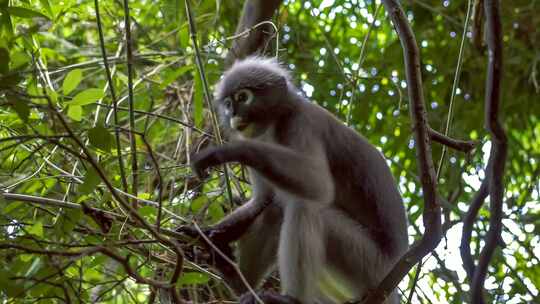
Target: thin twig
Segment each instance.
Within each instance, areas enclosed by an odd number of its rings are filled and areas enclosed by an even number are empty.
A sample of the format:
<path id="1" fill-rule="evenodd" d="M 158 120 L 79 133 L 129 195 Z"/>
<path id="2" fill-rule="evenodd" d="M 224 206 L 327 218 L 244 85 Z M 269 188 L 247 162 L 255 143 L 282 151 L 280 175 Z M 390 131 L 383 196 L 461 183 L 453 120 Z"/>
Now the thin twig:
<path id="1" fill-rule="evenodd" d="M 173 117 L 151 112 L 140 110 L 135 110 L 137 109 L 133 110 L 134 113 L 146 115 L 155 117 L 173 122 L 177 123 L 181 125 L 189 128 L 205 136 L 213 138 L 215 136 L 195 126 Z M 117 109 L 123 111 L 129 111 L 129 109 L 124 107 L 123 107 L 118 106 Z M 113 107 L 102 103 L 99 103 L 99 105 L 110 108 L 112 108 Z"/>
<path id="2" fill-rule="evenodd" d="M 237 264 L 233 261 L 225 254 L 208 238 L 195 221 L 192 222 L 192 223 L 201 238 L 203 238 L 206 243 L 216 252 L 229 264 L 233 267 L 235 271 L 239 276 L 242 282 L 248 290 L 255 298 L 258 303 L 263 304 L 264 303 L 253 289 L 247 280 L 242 273 Z"/>
<path id="3" fill-rule="evenodd" d="M 72 131 L 63 115 L 55 109 L 49 97 L 47 95 L 47 100 L 50 108 L 55 113 L 61 124 L 67 132 L 82 150 L 87 160 L 106 186 L 112 195 L 125 211 L 127 211 L 129 218 L 151 233 L 160 243 L 165 245 L 174 250 L 177 259 L 177 263 L 182 263 L 184 258 L 183 252 L 176 240 L 167 238 L 162 235 L 139 214 L 134 207 L 129 204 L 118 193 L 105 173 L 103 169 L 90 153 L 88 149 L 76 135 Z"/>
<path id="4" fill-rule="evenodd" d="M 352 113 L 352 105 L 356 94 L 358 89 L 358 80 L 360 75 L 362 71 L 362 67 L 365 59 L 366 53 L 367 44 L 371 35 L 373 29 L 377 20 L 377 17 L 381 7 L 382 7 L 382 3 L 379 3 L 377 6 L 373 15 L 373 19 L 369 26 L 368 30 L 365 36 L 360 50 L 360 54 L 358 60 L 358 72 L 356 76 L 352 80 L 352 84 L 353 86 L 350 100 L 347 109 L 346 123 L 349 127 Z"/>
<path id="5" fill-rule="evenodd" d="M 131 34 L 131 24 L 129 8 L 129 0 L 123 0 L 124 10 L 124 21 L 126 45 L 127 68 L 128 88 L 129 123 L 130 135 L 131 168 L 132 182 L 131 193 L 136 196 L 138 195 L 138 171 L 137 152 L 135 130 L 134 102 L 133 97 L 134 97 L 133 90 L 133 54 Z M 136 208 L 137 205 L 135 199 L 133 203 Z"/>
<path id="6" fill-rule="evenodd" d="M 76 258 L 80 258 L 86 256 L 90 256 L 96 253 L 101 253 L 113 259 L 122 265 L 127 274 L 129 274 L 136 282 L 150 285 L 161 288 L 170 288 L 172 284 L 165 282 L 146 278 L 139 274 L 129 263 L 129 256 L 125 258 L 108 248 L 101 246 L 90 247 L 79 251 L 55 250 L 48 250 L 32 248 L 17 244 L 9 243 L 0 243 L 0 250 L 13 249 L 33 254 L 52 256 L 59 256 Z"/>
<path id="7" fill-rule="evenodd" d="M 137 135 L 141 136 L 143 143 L 148 151 L 158 179 L 158 186 L 157 184 L 158 192 L 158 199 L 157 203 L 158 211 L 156 222 L 157 231 L 159 232 L 161 227 L 162 211 L 162 189 L 163 185 L 162 181 L 162 177 L 158 161 L 149 142 L 146 139 L 143 133 L 137 132 Z M 123 130 L 128 132 L 131 130 L 128 130 L 121 128 Z"/>
<path id="8" fill-rule="evenodd" d="M 219 130 L 219 126 L 216 114 L 211 102 L 210 92 L 200 52 L 197 41 L 197 33 L 194 20 L 193 20 L 191 8 L 190 4 L 190 0 L 185 0 L 186 14 L 187 15 L 191 40 L 195 51 L 195 58 L 203 88 L 205 100 L 210 113 L 214 133 L 219 145 L 223 144 L 223 140 Z M 228 169 L 226 164 L 223 164 L 224 175 L 226 188 L 229 202 L 232 206 L 233 201 L 229 175 Z"/>
<path id="9" fill-rule="evenodd" d="M 0 196 L 7 201 L 20 201 L 45 206 L 50 206 L 71 209 L 82 209 L 82 205 L 69 202 L 67 202 L 60 200 L 48 198 L 16 193 L 0 193 Z M 105 214 L 121 222 L 126 222 L 126 217 L 122 215 L 109 211 L 93 207 L 88 207 L 92 210 L 99 213 Z M 172 230 L 162 228 L 161 231 L 163 234 L 183 241 L 191 241 L 184 234 L 178 233 Z M 128 221 L 127 223 L 135 227 L 142 227 L 134 221 Z"/>
<path id="10" fill-rule="evenodd" d="M 117 99 L 111 72 L 109 66 L 105 45 L 104 37 L 101 20 L 99 8 L 99 0 L 94 0 L 95 9 L 96 17 L 96 24 L 97 24 L 100 43 L 100 47 L 102 55 L 104 67 L 106 72 L 107 80 L 109 84 L 109 89 L 111 96 L 111 101 L 113 109 L 114 121 L 115 127 L 114 129 L 116 145 L 117 155 L 119 166 L 119 171 L 124 191 L 128 191 L 128 186 L 122 157 L 120 139 L 119 131 L 116 127 L 118 123 Z"/>
<path id="11" fill-rule="evenodd" d="M 463 28 L 463 30 L 455 73 L 452 88 L 449 104 L 447 119 L 444 134 L 445 137 L 448 137 L 450 132 L 450 128 L 453 116 L 454 101 L 461 74 L 461 70 L 463 59 L 463 52 L 468 29 L 471 11 L 472 5 L 471 0 L 469 0 L 468 3 L 466 17 Z M 443 146 L 441 156 L 438 165 L 436 173 L 437 179 L 439 178 L 442 170 L 442 167 L 447 150 L 447 146 Z"/>

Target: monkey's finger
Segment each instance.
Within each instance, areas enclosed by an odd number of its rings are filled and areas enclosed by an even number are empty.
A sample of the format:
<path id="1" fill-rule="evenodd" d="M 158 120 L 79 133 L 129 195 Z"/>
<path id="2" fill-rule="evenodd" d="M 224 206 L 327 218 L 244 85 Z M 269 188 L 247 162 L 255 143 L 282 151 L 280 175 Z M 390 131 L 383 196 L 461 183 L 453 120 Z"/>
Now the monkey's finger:
<path id="1" fill-rule="evenodd" d="M 202 181 L 209 177 L 210 174 L 209 174 L 208 170 L 199 168 L 194 171 L 194 172 L 198 179 Z"/>
<path id="2" fill-rule="evenodd" d="M 176 232 L 184 234 L 192 238 L 195 238 L 199 236 L 199 233 L 194 227 L 186 225 L 185 225 L 178 227 L 176 230 Z"/>
<path id="3" fill-rule="evenodd" d="M 194 174 L 196 178 L 202 181 L 202 180 L 206 179 L 209 175 L 206 169 L 202 166 L 201 166 L 200 162 L 193 162 L 191 165 L 191 170 L 193 174 Z"/>

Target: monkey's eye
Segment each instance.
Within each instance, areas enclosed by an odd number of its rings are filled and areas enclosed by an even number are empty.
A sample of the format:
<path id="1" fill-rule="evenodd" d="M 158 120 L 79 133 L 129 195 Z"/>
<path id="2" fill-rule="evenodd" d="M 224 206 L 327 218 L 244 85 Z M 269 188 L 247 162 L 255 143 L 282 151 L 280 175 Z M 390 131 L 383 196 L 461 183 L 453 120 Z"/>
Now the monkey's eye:
<path id="1" fill-rule="evenodd" d="M 229 97 L 225 98 L 223 101 L 223 105 L 224 103 L 225 107 L 230 107 L 232 104 L 232 99 Z"/>
<path id="2" fill-rule="evenodd" d="M 234 94 L 234 100 L 240 103 L 250 103 L 253 99 L 254 95 L 253 95 L 252 91 L 251 91 L 247 89 L 241 89 Z"/>

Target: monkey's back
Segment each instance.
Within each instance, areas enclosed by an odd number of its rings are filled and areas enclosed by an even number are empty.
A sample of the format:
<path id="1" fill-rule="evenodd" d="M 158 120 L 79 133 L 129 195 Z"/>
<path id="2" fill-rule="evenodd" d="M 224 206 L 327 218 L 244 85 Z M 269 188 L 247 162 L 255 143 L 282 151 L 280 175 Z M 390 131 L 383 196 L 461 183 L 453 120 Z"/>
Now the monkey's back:
<path id="1" fill-rule="evenodd" d="M 301 133 L 305 136 L 312 134 L 323 139 L 324 147 L 332 176 L 334 180 L 335 192 L 334 205 L 368 230 L 373 239 L 384 252 L 390 255 L 399 254 L 407 247 L 407 221 L 402 199 L 392 174 L 382 154 L 360 134 L 345 125 L 326 110 L 319 106 L 308 102 L 301 102 L 303 110 L 299 112 L 305 117 L 298 117 L 303 125 Z"/>

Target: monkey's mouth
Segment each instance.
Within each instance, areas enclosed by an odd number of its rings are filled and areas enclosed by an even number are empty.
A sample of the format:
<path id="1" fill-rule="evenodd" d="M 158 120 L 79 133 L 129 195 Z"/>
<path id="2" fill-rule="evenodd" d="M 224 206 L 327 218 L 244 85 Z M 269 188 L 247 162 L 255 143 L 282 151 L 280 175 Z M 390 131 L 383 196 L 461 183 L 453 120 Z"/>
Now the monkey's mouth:
<path id="1" fill-rule="evenodd" d="M 244 130 L 250 124 L 247 122 L 242 120 L 242 118 L 238 117 L 234 117 L 230 119 L 230 124 L 233 129 L 240 131 Z"/>

